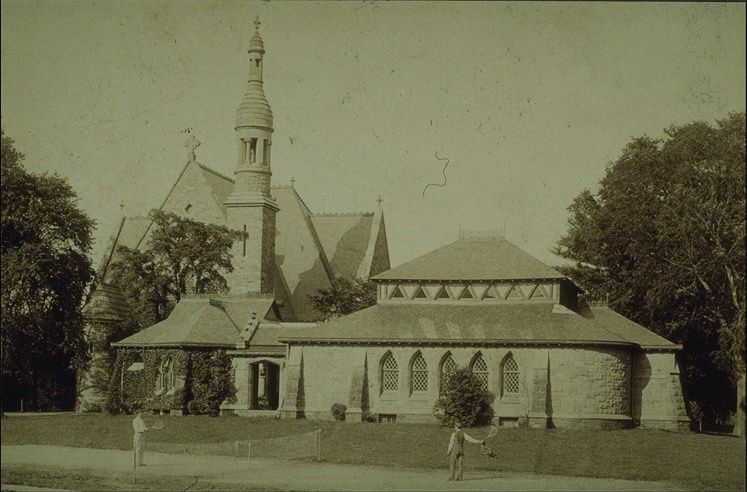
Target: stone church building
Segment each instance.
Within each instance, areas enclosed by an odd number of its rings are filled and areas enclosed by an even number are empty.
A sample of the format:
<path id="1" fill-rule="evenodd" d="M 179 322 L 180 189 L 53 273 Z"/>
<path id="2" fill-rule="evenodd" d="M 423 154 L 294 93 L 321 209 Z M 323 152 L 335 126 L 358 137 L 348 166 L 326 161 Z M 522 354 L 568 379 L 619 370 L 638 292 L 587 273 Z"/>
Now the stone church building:
<path id="1" fill-rule="evenodd" d="M 232 249 L 234 271 L 227 276 L 230 296 L 184 296 L 167 319 L 111 345 L 133 357 L 120 372 L 148 370 L 143 352 L 170 354 L 175 350 L 223 349 L 231 358 L 235 397 L 221 406 L 221 414 L 258 415 L 271 411 L 283 418 L 331 418 L 330 407 L 337 402 L 347 406 L 347 421 L 359 421 L 363 413 L 376 414 L 381 422 L 436 422 L 431 411 L 445 380 L 456 366 L 469 367 L 496 397 L 494 408 L 497 422 L 504 426 L 621 428 L 636 425 L 673 429 L 689 427 L 676 353 L 682 348 L 604 307 L 590 307 L 577 301 L 579 290 L 572 281 L 500 237 L 483 234 L 464 235 L 459 240 L 390 270 L 386 232 L 381 207 L 371 214 L 313 214 L 292 186 L 271 186 L 272 111 L 263 91 L 264 45 L 257 29 L 249 44 L 249 78 L 246 91 L 236 113 L 237 158 L 233 180 L 198 162 L 191 143 L 187 163 L 159 209 L 204 222 L 222 224 L 246 234 Z M 99 270 L 99 283 L 84 309 L 88 341 L 105 340 L 115 325 L 128 316 L 128 302 L 112 282 L 110 267 L 117 259 L 117 245 L 144 248 L 152 226 L 150 218 L 123 218 Z M 317 326 L 308 296 L 340 275 L 371 279 L 377 283 L 377 305 Z M 98 346 L 90 370 L 80 377 L 78 411 L 90 411 L 102 407 L 111 370 L 110 353 Z M 158 358 L 156 394 L 179 390 L 186 381 L 168 354 Z"/>

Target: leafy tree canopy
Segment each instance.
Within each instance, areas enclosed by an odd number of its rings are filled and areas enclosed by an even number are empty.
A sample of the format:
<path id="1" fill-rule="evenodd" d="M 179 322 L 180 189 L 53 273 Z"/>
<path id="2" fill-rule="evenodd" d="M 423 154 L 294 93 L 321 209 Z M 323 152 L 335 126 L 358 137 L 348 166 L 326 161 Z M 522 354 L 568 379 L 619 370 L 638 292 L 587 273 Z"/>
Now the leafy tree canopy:
<path id="1" fill-rule="evenodd" d="M 309 296 L 314 308 L 319 314 L 320 321 L 326 321 L 334 318 L 352 313 L 376 304 L 376 286 L 374 282 L 353 277 L 338 276 L 331 283 L 329 288 L 318 289 L 315 293 Z"/>
<path id="2" fill-rule="evenodd" d="M 669 127 L 664 139 L 636 138 L 624 148 L 621 156 L 609 166 L 596 194 L 585 189 L 570 206 L 569 228 L 556 247 L 555 253 L 576 263 L 567 269 L 563 272 L 576 280 L 592 299 L 609 300 L 611 308 L 674 341 L 683 343 L 690 396 L 699 401 L 701 408 L 712 415 L 734 408 L 734 401 L 719 401 L 745 371 L 745 113 L 731 114 L 714 126 L 701 122 Z"/>
<path id="3" fill-rule="evenodd" d="M 91 247 L 94 221 L 78 208 L 76 194 L 66 180 L 57 175 L 29 173 L 22 164 L 23 154 L 16 150 L 12 139 L 6 136 L 3 129 L 1 156 L 1 197 L 2 311 L 2 371 L 4 376 L 19 385 L 32 406 L 38 406 L 41 397 L 43 406 L 52 408 L 69 405 L 74 394 L 73 370 L 85 364 L 87 355 L 83 336 L 81 308 L 86 291 L 94 275 L 88 255 Z"/>
<path id="4" fill-rule="evenodd" d="M 433 409 L 435 418 L 443 425 L 450 426 L 457 422 L 469 427 L 476 424 L 486 424 L 491 422 L 493 417 L 493 411 L 491 406 L 495 398 L 492 393 L 484 389 L 482 381 L 468 368 L 458 368 L 449 374 L 444 384 L 442 394 L 436 402 Z"/>
<path id="5" fill-rule="evenodd" d="M 159 210 L 152 210 L 149 216 L 154 220 L 151 232 L 144 251 L 121 246 L 117 247 L 121 258 L 112 265 L 113 280 L 135 304 L 135 314 L 134 321 L 138 327 L 147 327 L 166 318 L 184 293 L 213 294 L 228 292 L 228 288 L 223 273 L 233 271 L 230 252 L 233 241 L 241 237 L 241 233 L 222 226 L 204 223 Z"/>

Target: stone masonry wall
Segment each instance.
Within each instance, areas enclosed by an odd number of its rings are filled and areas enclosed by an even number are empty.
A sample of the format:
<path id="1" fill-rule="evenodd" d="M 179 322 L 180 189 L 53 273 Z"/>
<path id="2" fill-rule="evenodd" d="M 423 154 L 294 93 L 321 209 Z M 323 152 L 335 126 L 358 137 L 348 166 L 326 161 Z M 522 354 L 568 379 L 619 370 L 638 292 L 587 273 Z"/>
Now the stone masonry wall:
<path id="1" fill-rule="evenodd" d="M 223 214 L 221 205 L 206 181 L 197 163 L 193 161 L 188 164 L 184 172 L 164 204 L 163 211 L 175 213 L 180 216 L 190 218 L 202 222 L 223 225 L 226 219 Z"/>
<path id="2" fill-rule="evenodd" d="M 608 420 L 630 423 L 631 401 L 631 354 L 628 348 L 593 347 L 563 348 L 507 347 L 451 347 L 384 346 L 362 347 L 319 345 L 303 346 L 303 409 L 306 416 L 312 418 L 332 418 L 330 408 L 335 403 L 342 403 L 349 407 L 356 407 L 356 398 L 351 398 L 351 388 L 357 387 L 357 371 L 352 368 L 361 361 L 360 351 L 365 349 L 367 395 L 357 400 L 362 402 L 362 410 L 377 414 L 397 415 L 397 422 L 420 421 L 435 422 L 432 412 L 440 384 L 440 366 L 449 352 L 460 366 L 470 366 L 477 354 L 483 355 L 489 369 L 488 386 L 496 396 L 494 406 L 497 420 L 522 418 L 531 414 L 540 418 L 539 422 L 557 418 L 558 422 Z M 519 366 L 519 395 L 501 395 L 500 368 L 502 362 L 510 352 Z M 412 392 L 410 381 L 410 365 L 419 351 L 428 365 L 428 391 Z M 381 365 L 385 356 L 391 352 L 396 361 L 399 374 L 397 391 L 382 391 Z M 292 345 L 289 352 L 299 351 L 299 346 Z"/>
<path id="3" fill-rule="evenodd" d="M 674 430 L 689 430 L 690 420 L 688 416 L 680 378 L 680 367 L 673 352 L 658 352 L 644 351 L 636 354 L 633 394 L 633 418 L 640 423 L 641 427 Z"/>
<path id="4" fill-rule="evenodd" d="M 246 245 L 242 239 L 235 241 L 231 252 L 234 271 L 226 275 L 231 294 L 240 294 L 248 292 L 259 292 L 272 293 L 274 263 L 275 213 L 270 207 L 258 206 L 243 206 L 241 207 L 228 207 L 228 227 L 243 232 L 246 225 Z"/>
<path id="5" fill-rule="evenodd" d="M 554 417 L 575 417 L 597 415 L 601 416 L 630 415 L 631 409 L 631 351 L 626 348 L 601 348 L 558 348 L 550 351 L 549 375 L 550 374 L 552 413 Z"/>

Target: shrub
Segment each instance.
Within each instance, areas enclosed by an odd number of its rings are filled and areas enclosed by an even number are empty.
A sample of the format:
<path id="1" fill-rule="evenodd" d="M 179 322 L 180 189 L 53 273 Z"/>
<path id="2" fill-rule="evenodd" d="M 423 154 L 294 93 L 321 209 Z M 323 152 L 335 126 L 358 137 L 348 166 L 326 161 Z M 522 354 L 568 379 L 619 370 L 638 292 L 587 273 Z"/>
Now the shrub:
<path id="1" fill-rule="evenodd" d="M 345 413 L 347 409 L 346 405 L 339 403 L 334 403 L 331 408 L 331 412 L 336 422 L 337 421 L 345 421 Z"/>
<path id="2" fill-rule="evenodd" d="M 231 359 L 224 351 L 220 350 L 193 353 L 191 360 L 192 369 L 191 388 L 195 403 L 193 414 L 205 414 L 213 416 L 219 415 L 222 402 L 235 394 L 235 389 L 231 381 Z"/>
<path id="3" fill-rule="evenodd" d="M 198 413 L 198 406 L 196 401 L 194 400 L 190 400 L 187 404 L 187 412 L 192 415 L 194 415 Z"/>
<path id="4" fill-rule="evenodd" d="M 450 375 L 441 395 L 434 405 L 433 411 L 436 418 L 443 425 L 453 425 L 456 421 L 460 422 L 465 426 L 471 426 L 477 424 L 489 424 L 493 417 L 493 411 L 491 405 L 495 398 L 493 394 L 487 391 L 483 390 L 481 381 L 467 368 L 459 368 Z"/>
<path id="5" fill-rule="evenodd" d="M 271 409 L 270 403 L 268 399 L 266 397 L 262 396 L 258 398 L 257 404 L 259 409 L 262 410 L 267 410 Z"/>
<path id="6" fill-rule="evenodd" d="M 378 415 L 373 413 L 367 412 L 363 412 L 361 418 L 363 422 L 372 423 L 377 423 L 378 421 Z"/>

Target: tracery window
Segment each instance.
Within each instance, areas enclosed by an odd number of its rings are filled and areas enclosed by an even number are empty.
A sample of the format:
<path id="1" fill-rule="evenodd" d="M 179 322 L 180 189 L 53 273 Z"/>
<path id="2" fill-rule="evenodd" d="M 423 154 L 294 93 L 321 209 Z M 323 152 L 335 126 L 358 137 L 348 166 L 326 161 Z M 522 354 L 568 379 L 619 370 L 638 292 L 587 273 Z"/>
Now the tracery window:
<path id="1" fill-rule="evenodd" d="M 444 360 L 441 367 L 441 382 L 440 391 L 443 392 L 447 385 L 449 381 L 452 374 L 457 370 L 458 366 L 455 361 L 452 355 L 450 353 Z"/>
<path id="2" fill-rule="evenodd" d="M 509 354 L 504 360 L 501 369 L 501 395 L 514 395 L 519 393 L 519 370 L 518 365 L 512 354 Z"/>
<path id="3" fill-rule="evenodd" d="M 398 368 L 396 360 L 392 354 L 388 353 L 382 365 L 382 390 L 386 392 L 398 390 Z"/>
<path id="4" fill-rule="evenodd" d="M 483 391 L 488 391 L 488 367 L 486 361 L 480 353 L 474 360 L 472 366 L 472 372 L 480 382 Z"/>
<path id="5" fill-rule="evenodd" d="M 157 388 L 156 389 L 159 394 L 167 392 L 174 387 L 173 361 L 171 357 L 167 357 L 161 361 L 161 362 L 156 383 Z"/>
<path id="6" fill-rule="evenodd" d="M 411 366 L 411 387 L 413 392 L 425 392 L 428 388 L 428 371 L 427 364 L 422 354 L 423 353 L 418 353 Z"/>

